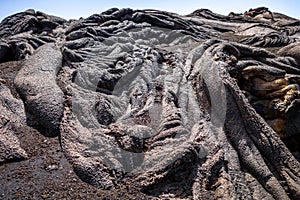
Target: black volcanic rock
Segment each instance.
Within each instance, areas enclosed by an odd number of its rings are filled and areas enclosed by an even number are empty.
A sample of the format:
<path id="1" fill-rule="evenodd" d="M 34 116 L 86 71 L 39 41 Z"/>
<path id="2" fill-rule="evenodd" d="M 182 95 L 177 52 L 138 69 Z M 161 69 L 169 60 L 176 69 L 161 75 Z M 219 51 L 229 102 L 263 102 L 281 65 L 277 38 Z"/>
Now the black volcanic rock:
<path id="1" fill-rule="evenodd" d="M 300 170 L 299 157 L 300 131 L 299 126 L 300 74 L 299 42 L 300 21 L 278 13 L 274 13 L 263 6 L 240 14 L 231 13 L 227 16 L 216 14 L 206 9 L 201 9 L 185 16 L 157 10 L 110 9 L 100 14 L 95 14 L 85 19 L 67 21 L 61 18 L 30 10 L 7 17 L 0 23 L 0 63 L 22 60 L 22 67 L 14 78 L 5 78 L 0 86 L 9 90 L 5 85 L 18 92 L 13 96 L 9 93 L 1 97 L 5 121 L 1 122 L 1 162 L 7 162 L 9 155 L 13 160 L 26 158 L 26 154 L 17 143 L 12 144 L 12 140 L 19 141 L 14 131 L 19 125 L 36 127 L 44 136 L 58 136 L 64 154 L 80 179 L 96 187 L 113 191 L 120 187 L 126 186 L 126 182 L 137 184 L 140 192 L 136 197 L 146 196 L 155 199 L 167 198 L 220 199 L 300 199 Z M 13 150 L 12 156 L 2 152 Z M 14 85 L 7 84 L 10 80 L 14 79 Z M 26 117 L 28 122 L 18 122 Z"/>

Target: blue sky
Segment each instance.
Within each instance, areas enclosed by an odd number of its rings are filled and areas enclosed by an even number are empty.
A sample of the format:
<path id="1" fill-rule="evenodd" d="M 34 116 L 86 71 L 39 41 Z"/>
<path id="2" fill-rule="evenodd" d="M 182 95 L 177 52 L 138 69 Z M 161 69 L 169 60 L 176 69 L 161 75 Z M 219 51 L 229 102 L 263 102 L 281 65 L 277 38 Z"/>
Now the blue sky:
<path id="1" fill-rule="evenodd" d="M 0 0 L 0 20 L 9 15 L 31 8 L 62 17 L 66 19 L 77 19 L 80 17 L 87 17 L 95 13 L 99 13 L 111 7 L 128 7 L 136 9 L 142 9 L 151 8 L 175 12 L 181 14 L 187 14 L 199 8 L 207 8 L 217 13 L 227 15 L 231 10 L 237 13 L 241 13 L 252 8 L 263 6 L 269 7 L 271 11 L 280 12 L 296 18 L 300 19 L 300 0 L 205 0 L 186 0 L 182 1 L 176 0 L 122 0 L 87 0 L 83 1 L 75 0 Z"/>

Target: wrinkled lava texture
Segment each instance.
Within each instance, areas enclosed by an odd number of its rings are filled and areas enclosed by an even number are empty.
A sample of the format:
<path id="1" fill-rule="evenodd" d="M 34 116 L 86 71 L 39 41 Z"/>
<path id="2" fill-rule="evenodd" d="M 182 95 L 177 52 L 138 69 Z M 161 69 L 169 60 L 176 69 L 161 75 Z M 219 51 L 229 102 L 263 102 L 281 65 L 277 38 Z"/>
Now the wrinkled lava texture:
<path id="1" fill-rule="evenodd" d="M 29 10 L 5 18 L 0 25 L 0 199 L 203 199 L 300 199 L 300 87 L 300 21 L 282 14 L 272 12 L 266 8 L 260 7 L 241 14 L 230 13 L 227 17 L 202 8 L 185 16 L 157 10 L 110 9 L 100 14 L 95 14 L 85 19 L 67 20 L 37 11 Z"/>

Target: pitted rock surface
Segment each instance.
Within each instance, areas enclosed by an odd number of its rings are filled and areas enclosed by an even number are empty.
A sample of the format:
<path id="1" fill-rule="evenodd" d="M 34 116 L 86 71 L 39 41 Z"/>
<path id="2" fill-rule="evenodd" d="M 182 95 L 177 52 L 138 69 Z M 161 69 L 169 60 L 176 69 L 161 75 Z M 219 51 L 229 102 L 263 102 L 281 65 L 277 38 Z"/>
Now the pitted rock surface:
<path id="1" fill-rule="evenodd" d="M 21 127 L 25 125 L 26 119 L 23 102 L 13 97 L 9 89 L 0 82 L 0 102 L 1 102 L 0 106 L 1 110 L 0 121 L 0 163 L 9 161 L 13 161 L 22 160 L 27 158 L 27 154 L 23 148 L 20 145 L 18 137 L 16 136 L 17 130 Z"/>
<path id="2" fill-rule="evenodd" d="M 1 159 L 6 162 L 8 156 L 2 152 L 13 148 L 12 159 L 26 158 L 26 154 L 14 141 L 19 141 L 14 131 L 19 125 L 43 127 L 38 131 L 45 136 L 58 136 L 64 154 L 80 179 L 98 188 L 112 191 L 130 181 L 138 184 L 140 194 L 135 196 L 157 199 L 169 198 L 186 199 L 300 199 L 300 166 L 299 162 L 300 126 L 300 72 L 299 43 L 300 21 L 262 7 L 239 14 L 231 13 L 227 16 L 216 14 L 204 8 L 185 16 L 157 10 L 110 9 L 100 14 L 95 14 L 85 19 L 69 21 L 32 10 L 13 15 L 3 20 L 0 25 L 0 62 L 23 60 L 22 66 L 14 80 L 14 86 L 9 85 L 17 90 L 17 96 L 7 95 L 2 106 L 10 105 L 5 118 L 9 123 L 3 122 Z M 6 79 L 0 87 L 6 88 Z"/>
<path id="3" fill-rule="evenodd" d="M 32 114 L 36 119 L 39 123 L 47 129 L 46 135 L 53 136 L 58 135 L 59 131 L 59 125 L 63 110 L 63 93 L 56 83 L 56 75 L 60 69 L 62 64 L 62 55 L 58 47 L 51 43 L 42 46 L 26 61 L 22 69 L 18 73 L 15 79 L 15 84 L 16 88 L 24 102 L 27 112 Z"/>

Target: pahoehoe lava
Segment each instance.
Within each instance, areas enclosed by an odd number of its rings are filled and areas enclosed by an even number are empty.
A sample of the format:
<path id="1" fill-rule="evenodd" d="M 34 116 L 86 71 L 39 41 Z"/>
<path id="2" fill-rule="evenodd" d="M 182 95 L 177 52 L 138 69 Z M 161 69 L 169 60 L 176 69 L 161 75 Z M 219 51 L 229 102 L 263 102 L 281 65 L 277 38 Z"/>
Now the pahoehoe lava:
<path id="1" fill-rule="evenodd" d="M 30 158 L 30 153 L 23 147 L 18 130 L 25 127 L 36 129 L 44 138 L 56 137 L 65 157 L 81 180 L 100 189 L 113 191 L 127 184 L 135 183 L 138 189 L 135 198 L 158 199 L 167 198 L 190 199 L 300 199 L 300 25 L 300 21 L 282 14 L 273 12 L 263 6 L 241 14 L 231 13 L 227 16 L 217 14 L 205 9 L 199 9 L 188 15 L 183 15 L 157 10 L 112 9 L 77 20 L 67 20 L 37 11 L 29 10 L 7 17 L 0 23 L 0 109 L 0 162 L 4 173 L 5 167 L 15 162 L 21 163 Z M 12 62 L 20 67 L 9 72 Z"/>

